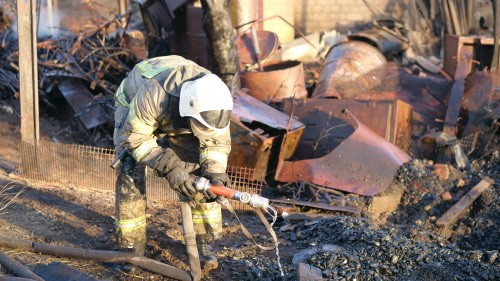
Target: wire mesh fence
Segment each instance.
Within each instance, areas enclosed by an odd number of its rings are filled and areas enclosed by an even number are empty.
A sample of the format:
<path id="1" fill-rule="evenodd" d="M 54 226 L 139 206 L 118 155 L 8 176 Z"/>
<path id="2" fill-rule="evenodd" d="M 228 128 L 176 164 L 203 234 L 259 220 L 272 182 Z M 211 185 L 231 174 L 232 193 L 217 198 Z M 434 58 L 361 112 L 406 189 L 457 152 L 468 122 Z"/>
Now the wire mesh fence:
<path id="1" fill-rule="evenodd" d="M 37 146 L 26 144 L 21 144 L 22 159 L 19 169 L 22 176 L 26 178 L 61 183 L 75 188 L 92 189 L 114 193 L 115 185 L 115 172 L 110 165 L 115 157 L 113 149 L 71 144 L 64 144 L 47 141 L 41 141 Z M 228 167 L 228 173 L 232 182 L 232 187 L 240 191 L 255 194 L 261 194 L 265 172 L 251 168 L 241 167 Z M 148 201 L 164 202 L 178 202 L 179 197 L 173 190 L 169 188 L 166 179 L 156 176 L 149 167 L 146 171 L 146 193 Z M 234 207 L 238 209 L 251 209 L 246 205 L 235 202 Z"/>

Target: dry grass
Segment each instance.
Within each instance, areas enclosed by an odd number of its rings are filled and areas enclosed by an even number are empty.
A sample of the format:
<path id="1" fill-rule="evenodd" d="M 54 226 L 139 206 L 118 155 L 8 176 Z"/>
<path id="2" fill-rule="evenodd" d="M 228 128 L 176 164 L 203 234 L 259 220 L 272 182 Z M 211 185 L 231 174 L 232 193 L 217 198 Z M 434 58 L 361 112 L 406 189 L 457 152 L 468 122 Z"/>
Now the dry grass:
<path id="1" fill-rule="evenodd" d="M 3 210 L 5 209 L 14 202 L 19 195 L 23 192 L 25 188 L 24 187 L 20 188 L 17 184 L 11 183 L 9 183 L 4 186 L 0 188 L 0 214 L 1 216 Z"/>

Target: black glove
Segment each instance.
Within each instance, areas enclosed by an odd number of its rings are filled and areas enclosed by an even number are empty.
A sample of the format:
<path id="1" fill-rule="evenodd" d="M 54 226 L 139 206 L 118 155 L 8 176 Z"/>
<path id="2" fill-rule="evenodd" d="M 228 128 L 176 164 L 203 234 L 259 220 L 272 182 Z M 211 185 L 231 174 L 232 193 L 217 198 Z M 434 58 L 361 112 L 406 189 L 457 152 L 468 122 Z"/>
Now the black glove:
<path id="1" fill-rule="evenodd" d="M 204 173 L 203 176 L 204 177 L 209 180 L 212 185 L 225 186 L 230 186 L 230 181 L 229 176 L 225 173 Z M 224 198 L 220 196 L 217 195 L 209 190 L 203 192 L 204 197 L 209 201 L 213 201 L 215 200 L 220 203 L 222 202 Z"/>
<path id="2" fill-rule="evenodd" d="M 163 152 L 152 161 L 151 167 L 155 172 L 158 176 L 165 177 L 167 173 L 173 170 L 174 168 L 179 167 L 183 168 L 186 172 L 191 173 L 198 169 L 200 166 L 196 163 L 185 162 L 181 160 L 173 150 L 169 148 L 165 148 Z"/>
<path id="3" fill-rule="evenodd" d="M 227 187 L 231 185 L 230 179 L 228 175 L 225 173 L 213 173 L 205 172 L 202 176 L 209 180 L 212 185 L 225 186 Z"/>
<path id="4" fill-rule="evenodd" d="M 180 194 L 186 196 L 192 196 L 197 192 L 194 186 L 194 181 L 190 173 L 199 168 L 198 164 L 181 161 L 172 149 L 167 148 L 157 157 L 152 162 L 151 168 L 154 169 L 155 173 L 159 176 L 165 177 L 169 183 L 172 189 L 173 189 Z"/>
<path id="5" fill-rule="evenodd" d="M 189 197 L 191 197 L 197 193 L 197 191 L 194 185 L 194 176 L 190 175 L 183 167 L 177 166 L 166 174 L 165 177 L 169 183 L 170 187 L 180 194 Z"/>

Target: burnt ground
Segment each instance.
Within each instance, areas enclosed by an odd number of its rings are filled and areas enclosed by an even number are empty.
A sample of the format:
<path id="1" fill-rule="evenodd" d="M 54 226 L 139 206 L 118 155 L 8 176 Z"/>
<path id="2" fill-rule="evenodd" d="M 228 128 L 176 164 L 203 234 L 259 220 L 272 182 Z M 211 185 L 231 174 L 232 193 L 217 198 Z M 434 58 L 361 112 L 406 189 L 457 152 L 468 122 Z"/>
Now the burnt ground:
<path id="1" fill-rule="evenodd" d="M 279 218 L 275 228 L 280 244 L 279 249 L 285 277 L 280 276 L 275 253 L 259 249 L 241 233 L 236 220 L 224 209 L 224 237 L 213 245 L 220 262 L 219 268 L 205 274 L 203 280 L 296 280 L 296 262 L 301 261 L 320 268 L 325 280 L 500 280 L 499 238 L 500 206 L 499 168 L 500 159 L 497 150 L 464 169 L 451 168 L 449 180 L 442 180 L 433 174 L 433 163 L 428 160 L 414 160 L 401 168 L 395 181 L 402 190 L 401 204 L 394 210 L 374 214 L 369 210 L 373 199 L 357 198 L 363 208 L 361 215 L 323 212 L 328 218 L 298 222 Z M 113 239 L 113 225 L 114 199 L 112 194 L 75 188 L 60 184 L 28 180 L 19 177 L 16 172 L 20 157 L 19 147 L 19 120 L 18 116 L 0 113 L 0 187 L 16 186 L 12 190 L 24 190 L 12 204 L 0 212 L 0 233 L 2 237 L 19 238 L 37 242 L 91 249 L 114 250 L 116 245 Z M 148 207 L 148 233 L 147 256 L 184 269 L 188 269 L 180 222 L 180 212 L 176 205 L 159 202 Z M 102 280 L 170 280 L 159 275 L 145 271 L 129 274 L 121 266 L 31 253 L 20 249 L 0 247 L 2 251 L 31 269 L 55 262 L 61 262 Z M 452 227 L 451 231 L 444 232 L 435 226 L 435 221 L 486 175 L 496 181 Z M 242 221 L 254 233 L 257 240 L 271 246 L 271 238 L 253 212 L 239 212 Z M 42 119 L 42 138 L 72 136 L 66 125 L 52 119 Z M 445 200 L 442 194 L 448 191 L 452 200 Z M 1 267 L 0 276 L 12 276 Z"/>

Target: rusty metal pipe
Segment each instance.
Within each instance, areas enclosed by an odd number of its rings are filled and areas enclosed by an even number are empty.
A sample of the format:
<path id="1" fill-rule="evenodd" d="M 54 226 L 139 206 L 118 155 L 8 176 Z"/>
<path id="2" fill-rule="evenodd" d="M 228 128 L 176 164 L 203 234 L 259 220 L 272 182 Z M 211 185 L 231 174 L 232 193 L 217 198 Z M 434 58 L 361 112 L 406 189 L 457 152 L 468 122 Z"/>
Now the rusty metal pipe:
<path id="1" fill-rule="evenodd" d="M 4 253 L 0 251 L 0 264 L 4 267 L 10 272 L 11 272 L 18 277 L 27 278 L 27 279 L 32 280 L 42 281 L 45 279 L 43 279 L 28 269 L 20 263 L 10 257 Z M 2 279 L 3 280 L 1 276 L 0 279 Z"/>
<path id="2" fill-rule="evenodd" d="M 112 263 L 128 263 L 136 265 L 144 269 L 178 280 L 189 281 L 193 280 L 191 274 L 183 270 L 137 254 L 113 251 L 95 250 L 68 247 L 64 246 L 51 245 L 13 238 L 0 237 L 0 246 L 16 248 L 22 248 L 34 252 L 38 252 L 43 254 L 68 257 L 72 258 L 87 259 L 103 262 Z"/>

